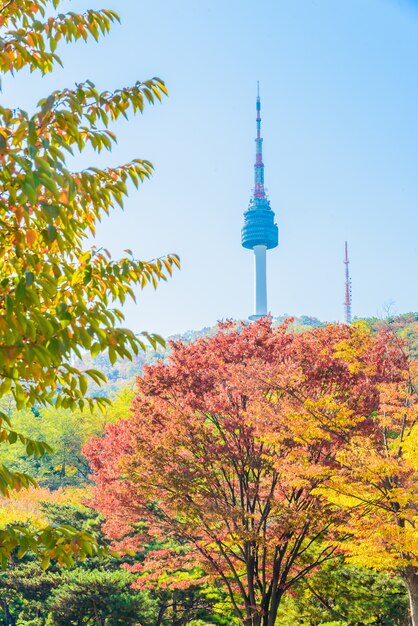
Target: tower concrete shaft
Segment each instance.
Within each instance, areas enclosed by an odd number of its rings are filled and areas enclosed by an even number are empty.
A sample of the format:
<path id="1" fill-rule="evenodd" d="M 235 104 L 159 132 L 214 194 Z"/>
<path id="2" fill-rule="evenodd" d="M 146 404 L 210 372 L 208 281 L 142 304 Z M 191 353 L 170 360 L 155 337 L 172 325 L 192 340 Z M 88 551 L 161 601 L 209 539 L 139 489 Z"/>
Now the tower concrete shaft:
<path id="1" fill-rule="evenodd" d="M 256 245 L 254 249 L 254 313 L 253 317 L 258 318 L 267 315 L 267 286 L 266 263 L 266 253 L 267 249 L 265 245 Z"/>
<path id="2" fill-rule="evenodd" d="M 263 139 L 261 137 L 261 104 L 258 85 L 256 104 L 256 155 L 254 169 L 254 190 L 248 208 L 244 214 L 244 224 L 241 234 L 242 247 L 254 250 L 254 314 L 249 318 L 254 319 L 267 315 L 267 288 L 266 265 L 266 251 L 278 246 L 278 228 L 274 221 L 274 213 L 271 208 L 264 186 L 264 166 L 262 154 Z"/>
<path id="3" fill-rule="evenodd" d="M 348 246 L 346 240 L 345 245 L 345 256 L 344 260 L 345 268 L 345 291 L 344 312 L 345 324 L 351 324 L 352 320 L 352 299 L 351 280 L 349 270 Z"/>

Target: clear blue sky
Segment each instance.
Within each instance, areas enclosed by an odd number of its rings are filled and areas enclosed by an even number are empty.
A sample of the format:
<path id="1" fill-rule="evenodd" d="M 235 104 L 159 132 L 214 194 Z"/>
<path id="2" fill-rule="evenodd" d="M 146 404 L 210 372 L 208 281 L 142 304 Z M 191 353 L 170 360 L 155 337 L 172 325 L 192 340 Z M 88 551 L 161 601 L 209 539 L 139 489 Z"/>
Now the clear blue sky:
<path id="1" fill-rule="evenodd" d="M 212 324 L 218 319 L 247 317 L 252 311 L 252 253 L 240 247 L 240 232 L 252 185 L 254 152 L 256 80 L 261 82 L 266 185 L 280 230 L 280 246 L 268 254 L 269 307 L 273 314 L 306 314 L 329 320 L 343 319 L 344 278 L 343 253 L 344 239 L 349 241 L 353 287 L 353 314 L 360 316 L 382 314 L 390 301 L 394 312 L 418 310 L 417 280 L 418 248 L 418 2 L 402 0 L 234 0 L 125 0 L 85 0 L 67 3 L 74 10 L 107 6 L 118 10 L 123 22 L 98 44 L 79 44 L 59 48 L 66 67 L 48 78 L 25 74 L 3 82 L 3 102 L 26 108 L 53 89 L 89 78 L 101 89 L 112 88 L 156 75 L 165 79 L 171 95 L 163 104 L 148 108 L 143 116 L 117 125 L 119 143 L 113 154 L 101 158 L 88 154 L 76 166 L 101 163 L 115 164 L 138 157 L 151 159 L 157 169 L 153 179 L 131 194 L 124 212 L 117 211 L 102 223 L 96 239 L 116 256 L 127 247 L 146 260 L 173 250 L 181 255 L 182 271 L 155 292 L 150 288 L 141 293 L 137 305 L 126 307 L 128 324 L 136 330 L 149 329 L 166 335 Z"/>

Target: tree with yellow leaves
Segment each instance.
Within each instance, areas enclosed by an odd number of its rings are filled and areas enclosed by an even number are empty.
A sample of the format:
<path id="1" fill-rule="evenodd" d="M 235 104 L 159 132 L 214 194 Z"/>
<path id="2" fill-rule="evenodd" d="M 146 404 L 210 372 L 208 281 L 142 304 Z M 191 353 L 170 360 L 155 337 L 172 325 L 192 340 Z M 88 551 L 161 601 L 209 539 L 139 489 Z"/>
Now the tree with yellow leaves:
<path id="1" fill-rule="evenodd" d="M 166 278 L 179 263 L 175 254 L 149 262 L 137 260 L 129 251 L 123 259 L 112 260 L 106 251 L 85 246 L 86 238 L 95 232 L 97 222 L 115 206 L 122 205 L 129 180 L 136 186 L 152 173 L 152 163 L 137 159 L 119 166 L 71 171 L 66 164 L 67 156 L 91 147 L 96 151 L 110 150 L 116 138 L 108 126 L 120 117 L 142 111 L 146 103 L 153 103 L 167 94 L 164 82 L 157 77 L 115 91 L 99 93 L 91 81 L 51 93 L 40 101 L 33 114 L 16 107 L 0 108 L 0 398 L 10 393 L 18 410 L 38 404 L 73 409 L 105 403 L 105 399 L 88 397 L 88 379 L 100 382 L 104 375 L 92 369 L 84 371 L 72 365 L 72 357 L 86 352 L 94 356 L 107 350 L 112 363 L 118 357 L 130 357 L 145 345 L 147 339 L 154 343 L 160 339 L 152 334 L 142 338 L 118 325 L 124 320 L 118 304 L 135 297 L 134 289 Z M 57 13 L 62 0 L 4 0 L 0 5 L 0 72 L 13 74 L 25 68 L 45 74 L 61 62 L 56 48 L 61 41 L 67 43 L 105 35 L 119 16 L 111 10 Z M 92 551 L 92 546 L 85 547 L 85 537 L 71 531 L 47 530 L 45 535 L 28 536 L 22 528 L 3 530 L 0 537 L 0 560 L 4 566 L 13 547 L 23 544 L 68 563 L 73 552 Z M 21 439 L 29 455 L 41 455 L 50 449 L 47 444 L 31 440 L 14 430 L 6 414 L 0 413 L 0 441 L 12 444 Z M 0 466 L 0 492 L 4 495 L 33 483 L 31 477 Z"/>
<path id="2" fill-rule="evenodd" d="M 345 510 L 348 516 L 346 527 L 351 539 L 343 546 L 354 562 L 379 570 L 394 571 L 401 574 L 408 589 L 412 624 L 417 626 L 418 621 L 418 426 L 417 363 L 409 360 L 404 351 L 404 346 L 398 340 L 397 345 L 400 355 L 404 355 L 403 365 L 389 381 L 380 383 L 378 409 L 373 413 L 369 421 L 361 427 L 336 454 L 337 466 L 324 489 L 318 490 L 339 508 Z M 361 367 L 360 357 L 354 355 L 352 361 L 353 367 Z"/>

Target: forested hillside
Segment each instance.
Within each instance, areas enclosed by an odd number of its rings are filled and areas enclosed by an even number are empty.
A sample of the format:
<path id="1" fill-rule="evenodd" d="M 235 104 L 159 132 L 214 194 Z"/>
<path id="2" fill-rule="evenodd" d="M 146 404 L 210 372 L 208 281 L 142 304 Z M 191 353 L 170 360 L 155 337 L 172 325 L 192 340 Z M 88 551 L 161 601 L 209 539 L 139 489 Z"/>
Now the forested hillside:
<path id="1" fill-rule="evenodd" d="M 148 349 L 145 353 L 141 353 L 132 360 L 119 360 L 112 366 L 109 359 L 105 354 L 92 360 L 87 354 L 79 364 L 85 367 L 93 367 L 104 373 L 108 377 L 108 382 L 97 389 L 96 393 L 107 396 L 112 396 L 125 387 L 134 387 L 135 376 L 141 373 L 144 365 L 151 365 L 162 359 L 166 360 L 170 352 L 170 341 L 180 341 L 186 343 L 192 342 L 201 337 L 212 336 L 217 332 L 219 324 L 197 330 L 191 330 L 168 337 L 166 349 L 159 347 L 158 350 Z M 407 313 L 405 314 L 384 319 L 376 318 L 357 319 L 354 321 L 363 321 L 374 331 L 384 328 L 389 328 L 402 339 L 406 340 L 409 348 L 414 356 L 418 356 L 418 313 Z M 323 327 L 326 322 L 305 315 L 300 317 L 293 317 L 289 328 L 296 332 L 303 332 L 313 328 Z M 278 326 L 289 318 L 288 314 L 273 318 L 273 325 Z M 248 324 L 248 321 L 234 321 L 234 326 L 238 327 L 241 324 Z"/>

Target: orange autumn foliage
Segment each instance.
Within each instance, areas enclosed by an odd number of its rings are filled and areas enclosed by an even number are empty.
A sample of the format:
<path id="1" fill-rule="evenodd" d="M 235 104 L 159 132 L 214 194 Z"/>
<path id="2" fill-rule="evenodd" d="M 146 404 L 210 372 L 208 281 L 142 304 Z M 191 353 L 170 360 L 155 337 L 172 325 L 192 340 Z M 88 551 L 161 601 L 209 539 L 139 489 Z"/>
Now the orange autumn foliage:
<path id="1" fill-rule="evenodd" d="M 216 336 L 187 345 L 173 343 L 170 362 L 147 368 L 139 381 L 132 417 L 109 427 L 104 438 L 92 440 L 85 449 L 96 479 L 95 505 L 107 516 L 107 533 L 135 549 L 152 540 L 166 544 L 160 564 L 174 561 L 177 569 L 198 568 L 222 583 L 229 593 L 237 615 L 249 626 L 273 626 L 283 594 L 336 552 L 348 515 L 318 490 L 339 470 L 338 454 L 347 448 L 353 434 L 373 432 L 372 413 L 378 409 L 381 384 L 398 380 L 406 359 L 388 335 L 373 336 L 364 328 L 335 325 L 299 335 L 292 334 L 286 324 L 274 329 L 267 318 L 237 330 L 224 323 Z M 154 581 L 157 567 L 155 553 L 139 567 L 142 584 Z"/>

